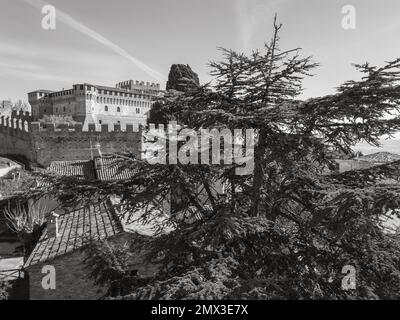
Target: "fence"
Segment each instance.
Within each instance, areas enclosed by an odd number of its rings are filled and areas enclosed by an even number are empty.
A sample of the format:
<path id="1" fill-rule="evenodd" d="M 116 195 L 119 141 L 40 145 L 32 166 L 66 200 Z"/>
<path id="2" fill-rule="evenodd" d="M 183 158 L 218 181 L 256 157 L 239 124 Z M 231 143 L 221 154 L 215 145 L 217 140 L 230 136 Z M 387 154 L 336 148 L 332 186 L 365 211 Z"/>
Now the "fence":
<path id="1" fill-rule="evenodd" d="M 11 285 L 9 292 L 10 295 L 9 300 L 29 300 L 29 274 L 22 268 L 18 269 L 0 270 L 0 281 L 9 282 Z"/>

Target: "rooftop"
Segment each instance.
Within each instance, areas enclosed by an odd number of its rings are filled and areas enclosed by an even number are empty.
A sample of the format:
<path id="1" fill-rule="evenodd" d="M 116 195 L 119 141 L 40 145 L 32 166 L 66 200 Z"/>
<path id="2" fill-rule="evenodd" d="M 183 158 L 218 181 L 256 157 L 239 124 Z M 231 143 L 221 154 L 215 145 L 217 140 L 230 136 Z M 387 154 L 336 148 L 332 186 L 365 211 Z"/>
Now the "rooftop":
<path id="1" fill-rule="evenodd" d="M 92 161 L 88 160 L 76 160 L 72 161 L 53 161 L 50 165 L 47 170 L 54 173 L 64 176 L 71 176 L 75 177 L 79 179 L 95 179 L 95 174 L 93 166 Z"/>
<path id="2" fill-rule="evenodd" d="M 48 238 L 46 229 L 25 264 L 25 267 L 48 261 L 55 258 L 66 254 L 83 247 L 93 241 L 103 240 L 123 232 L 123 227 L 115 213 L 107 207 L 107 204 L 99 204 L 94 206 L 84 207 L 71 212 L 67 212 L 59 217 L 59 228 L 60 236 Z"/>
<path id="3" fill-rule="evenodd" d="M 41 92 L 44 93 L 51 93 L 55 91 L 43 89 L 38 89 L 30 92 L 28 92 L 28 94 L 31 93 Z"/>
<path id="4" fill-rule="evenodd" d="M 107 181 L 122 180 L 131 178 L 135 175 L 136 171 L 131 168 L 126 167 L 124 159 L 112 157 L 104 157 L 95 159 L 95 165 L 94 163 L 96 173 L 99 180 L 103 181 Z"/>

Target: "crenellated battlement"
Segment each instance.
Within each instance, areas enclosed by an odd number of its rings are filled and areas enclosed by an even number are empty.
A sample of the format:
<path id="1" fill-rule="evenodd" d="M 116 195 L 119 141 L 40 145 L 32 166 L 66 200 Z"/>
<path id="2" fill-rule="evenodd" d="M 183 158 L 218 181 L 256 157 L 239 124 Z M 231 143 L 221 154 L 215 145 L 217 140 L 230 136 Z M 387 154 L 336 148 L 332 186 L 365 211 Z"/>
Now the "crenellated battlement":
<path id="1" fill-rule="evenodd" d="M 59 133 L 64 135 L 69 134 L 73 135 L 80 134 L 100 134 L 104 135 L 107 134 L 114 135 L 118 133 L 135 134 L 137 135 L 140 131 L 142 126 L 138 124 L 127 124 L 122 127 L 120 124 L 88 124 L 85 130 L 83 124 L 79 123 L 72 125 L 67 124 L 69 123 L 61 124 L 34 122 L 31 121 L 31 115 L 28 113 L 19 113 L 13 112 L 12 117 L 0 116 L 0 132 L 6 132 L 27 133 L 43 135 L 53 135 Z"/>
<path id="2" fill-rule="evenodd" d="M 127 81 L 118 82 L 116 85 L 117 88 L 131 89 L 136 87 L 137 88 L 139 87 L 151 89 L 160 89 L 160 85 L 159 83 L 147 82 L 135 80 L 125 80 Z"/>
<path id="3" fill-rule="evenodd" d="M 96 134 L 100 134 L 103 136 L 108 135 L 112 136 L 118 134 L 124 134 L 131 135 L 129 134 L 139 135 L 142 126 L 135 124 L 127 124 L 123 127 L 119 124 L 103 124 L 99 125 L 95 124 L 88 124 L 86 129 L 84 129 L 84 126 L 80 123 L 72 125 L 64 124 L 58 124 L 57 126 L 53 123 L 49 123 L 29 122 L 29 132 L 40 135 L 45 135 L 52 136 L 58 133 L 64 135 L 81 135 L 83 136 L 87 134 L 91 135 Z"/>
<path id="4" fill-rule="evenodd" d="M 143 127 L 137 124 L 125 124 L 122 128 L 120 124 L 103 124 L 99 125 L 91 124 L 84 126 L 80 123 L 73 125 L 48 123 L 32 122 L 30 114 L 24 113 L 13 113 L 11 117 L 0 116 L 0 154 L 17 154 L 26 156 L 27 158 L 44 166 L 48 166 L 52 161 L 75 160 L 86 160 L 91 158 L 95 149 L 99 147 L 103 154 L 122 153 L 136 153 L 140 152 L 141 144 L 141 139 Z"/>
<path id="5" fill-rule="evenodd" d="M 0 119 L 0 132 L 5 133 L 7 133 L 11 135 L 27 135 L 29 131 L 29 121 L 18 117 L 9 117 L 1 116 Z"/>

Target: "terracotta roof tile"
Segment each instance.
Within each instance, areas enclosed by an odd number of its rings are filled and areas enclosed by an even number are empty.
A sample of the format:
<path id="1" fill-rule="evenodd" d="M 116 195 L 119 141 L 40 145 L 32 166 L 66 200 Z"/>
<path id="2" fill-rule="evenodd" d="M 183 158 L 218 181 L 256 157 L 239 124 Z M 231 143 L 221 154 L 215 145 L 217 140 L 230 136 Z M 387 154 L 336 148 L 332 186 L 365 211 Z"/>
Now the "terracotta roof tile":
<path id="1" fill-rule="evenodd" d="M 95 179 L 95 174 L 93 166 L 92 161 L 88 160 L 77 160 L 75 161 L 53 161 L 47 170 L 64 176 L 72 176 L 78 178 Z"/>
<path id="2" fill-rule="evenodd" d="M 47 238 L 47 231 L 44 232 L 27 261 L 25 267 L 50 260 L 62 255 L 78 249 L 87 244 L 93 240 L 100 240 L 105 239 L 123 232 L 123 228 L 119 220 L 111 210 L 109 210 L 106 204 L 101 204 L 95 206 L 85 207 L 72 212 L 65 213 L 59 217 L 59 227 L 60 233 L 59 237 L 55 237 Z"/>
<path id="3" fill-rule="evenodd" d="M 125 160 L 119 158 L 113 157 L 103 157 L 101 158 L 96 158 L 95 161 L 95 165 L 94 165 L 97 176 L 99 180 L 104 181 L 121 180 L 128 179 L 134 176 L 136 172 L 130 168 L 125 167 Z"/>

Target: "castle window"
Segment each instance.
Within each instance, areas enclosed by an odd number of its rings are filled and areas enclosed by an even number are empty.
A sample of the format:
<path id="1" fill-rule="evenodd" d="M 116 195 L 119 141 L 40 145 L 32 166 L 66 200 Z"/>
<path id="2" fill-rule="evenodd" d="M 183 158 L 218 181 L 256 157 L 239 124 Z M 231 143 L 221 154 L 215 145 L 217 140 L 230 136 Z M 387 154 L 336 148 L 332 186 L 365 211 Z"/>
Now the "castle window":
<path id="1" fill-rule="evenodd" d="M 137 114 L 140 113 L 140 109 L 138 108 L 136 108 L 136 112 Z"/>
<path id="2" fill-rule="evenodd" d="M 65 106 L 64 108 L 63 106 L 63 112 L 67 111 L 66 110 Z"/>
<path id="3" fill-rule="evenodd" d="M 83 90 L 83 85 L 80 85 L 80 90 Z"/>
<path id="4" fill-rule="evenodd" d="M 102 124 L 102 120 L 99 120 L 99 124 Z"/>
<path id="5" fill-rule="evenodd" d="M 117 112 L 120 112 L 120 107 L 117 107 Z"/>
<path id="6" fill-rule="evenodd" d="M 107 107 L 106 105 L 104 110 L 107 111 L 108 111 L 108 105 Z"/>

